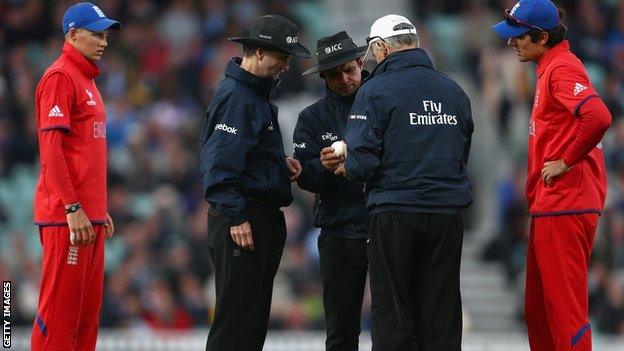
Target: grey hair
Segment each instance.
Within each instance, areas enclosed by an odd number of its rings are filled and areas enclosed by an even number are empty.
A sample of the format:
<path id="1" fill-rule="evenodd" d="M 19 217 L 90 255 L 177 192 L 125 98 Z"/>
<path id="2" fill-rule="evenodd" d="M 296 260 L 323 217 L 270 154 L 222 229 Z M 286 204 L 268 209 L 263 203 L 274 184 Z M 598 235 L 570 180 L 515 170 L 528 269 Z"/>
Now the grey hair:
<path id="1" fill-rule="evenodd" d="M 402 34 L 394 36 L 384 39 L 384 40 L 388 45 L 395 48 L 399 48 L 405 46 L 414 46 L 419 47 L 419 39 L 417 34 Z M 393 27 L 393 30 L 414 29 L 416 28 L 408 23 L 400 23 Z"/>

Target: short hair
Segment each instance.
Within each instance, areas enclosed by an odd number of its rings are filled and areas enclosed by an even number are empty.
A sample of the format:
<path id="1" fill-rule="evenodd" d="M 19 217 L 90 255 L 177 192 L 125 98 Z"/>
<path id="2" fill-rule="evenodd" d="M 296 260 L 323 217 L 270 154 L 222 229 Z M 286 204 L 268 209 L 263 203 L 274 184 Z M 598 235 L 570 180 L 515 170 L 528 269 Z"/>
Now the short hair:
<path id="1" fill-rule="evenodd" d="M 561 21 L 565 14 L 564 10 L 558 8 L 559 18 L 560 22 L 558 26 L 548 30 L 544 30 L 548 35 L 548 40 L 545 45 L 550 48 L 553 47 L 561 42 L 566 39 L 567 33 L 567 27 L 561 23 Z M 532 43 L 538 43 L 540 35 L 543 31 L 537 28 L 533 28 L 526 33 L 530 36 Z"/>
<path id="2" fill-rule="evenodd" d="M 243 44 L 243 57 L 250 57 L 254 55 L 256 50 L 256 49 L 260 48 L 259 47 L 247 44 Z"/>
<path id="3" fill-rule="evenodd" d="M 414 46 L 419 47 L 419 39 L 417 35 L 409 33 L 407 34 L 402 34 L 394 36 L 384 39 L 385 42 L 390 46 L 397 48 L 404 46 Z M 394 26 L 393 30 L 416 29 L 413 25 L 409 23 L 401 23 Z"/>
<path id="4" fill-rule="evenodd" d="M 243 44 L 243 57 L 252 57 L 258 49 L 262 50 L 266 52 L 268 51 L 277 53 L 281 53 L 290 55 L 290 53 L 284 51 L 266 47 L 262 46 L 258 46 L 246 44 Z"/>

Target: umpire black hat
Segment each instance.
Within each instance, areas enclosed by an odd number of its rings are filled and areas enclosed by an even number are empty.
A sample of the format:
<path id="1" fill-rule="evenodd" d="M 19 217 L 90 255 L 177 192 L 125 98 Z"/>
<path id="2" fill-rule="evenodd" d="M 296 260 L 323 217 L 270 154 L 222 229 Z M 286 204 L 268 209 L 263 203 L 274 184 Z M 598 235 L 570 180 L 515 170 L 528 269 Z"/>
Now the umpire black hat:
<path id="1" fill-rule="evenodd" d="M 249 26 L 244 29 L 242 36 L 230 38 L 228 40 L 259 47 L 285 52 L 298 57 L 308 58 L 311 56 L 309 50 L 299 43 L 298 28 L 294 22 L 285 17 L 278 15 L 272 14 L 256 18 Z"/>
<path id="2" fill-rule="evenodd" d="M 318 40 L 316 54 L 318 58 L 317 65 L 309 69 L 302 73 L 303 76 L 324 71 L 336 67 L 348 62 L 352 61 L 365 55 L 367 48 L 366 46 L 358 47 L 344 30 L 331 36 L 325 37 Z"/>

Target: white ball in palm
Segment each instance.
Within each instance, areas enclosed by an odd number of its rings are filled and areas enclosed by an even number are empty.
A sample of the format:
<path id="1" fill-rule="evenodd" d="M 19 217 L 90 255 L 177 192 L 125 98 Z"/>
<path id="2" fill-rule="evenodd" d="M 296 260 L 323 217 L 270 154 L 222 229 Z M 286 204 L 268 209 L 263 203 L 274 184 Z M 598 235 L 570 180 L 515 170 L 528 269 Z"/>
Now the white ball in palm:
<path id="1" fill-rule="evenodd" d="M 336 141 L 330 146 L 334 149 L 334 153 L 338 156 L 344 156 L 345 154 L 346 144 L 342 141 Z"/>

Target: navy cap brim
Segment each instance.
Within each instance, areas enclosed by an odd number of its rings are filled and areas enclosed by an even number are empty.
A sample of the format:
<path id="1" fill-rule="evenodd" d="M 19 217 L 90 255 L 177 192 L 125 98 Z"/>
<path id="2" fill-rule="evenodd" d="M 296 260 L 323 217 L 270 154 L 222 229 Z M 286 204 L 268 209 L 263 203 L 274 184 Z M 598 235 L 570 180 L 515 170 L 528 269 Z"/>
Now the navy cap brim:
<path id="1" fill-rule="evenodd" d="M 229 41 L 261 47 L 282 52 L 301 58 L 310 58 L 311 56 L 310 52 L 303 45 L 299 43 L 286 47 L 276 45 L 271 42 L 240 37 L 234 37 L 228 38 L 228 42 Z"/>
<path id="2" fill-rule="evenodd" d="M 513 26 L 507 23 L 507 21 L 502 21 L 491 27 L 502 39 L 509 39 L 523 34 L 529 31 L 531 27 L 521 26 Z"/>
<path id="3" fill-rule="evenodd" d="M 367 50 L 367 46 L 363 46 L 361 47 L 357 47 L 355 52 L 345 56 L 338 57 L 333 60 L 328 61 L 310 68 L 302 73 L 302 76 L 307 76 L 312 74 L 317 73 L 334 68 L 362 57 L 364 56 Z"/>
<path id="4" fill-rule="evenodd" d="M 99 32 L 111 29 L 113 30 L 117 30 L 121 29 L 121 23 L 117 21 L 106 18 L 101 19 L 83 26 L 81 27 L 88 30 L 92 32 Z"/>
<path id="5" fill-rule="evenodd" d="M 297 57 L 302 58 L 309 58 L 311 57 L 311 53 L 309 51 L 306 47 L 299 43 L 297 43 L 292 50 L 292 54 Z"/>

